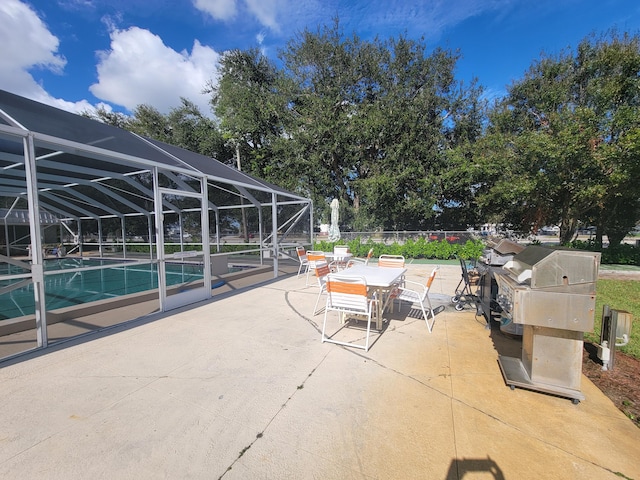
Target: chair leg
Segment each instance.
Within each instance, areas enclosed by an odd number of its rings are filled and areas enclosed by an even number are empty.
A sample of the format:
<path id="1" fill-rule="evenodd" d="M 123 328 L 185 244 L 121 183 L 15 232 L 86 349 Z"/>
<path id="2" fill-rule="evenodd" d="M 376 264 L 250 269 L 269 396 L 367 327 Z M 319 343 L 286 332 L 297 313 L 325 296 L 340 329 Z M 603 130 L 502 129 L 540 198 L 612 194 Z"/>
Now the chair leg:
<path id="1" fill-rule="evenodd" d="M 429 316 L 428 316 L 423 303 L 421 302 L 420 304 L 428 330 L 431 334 L 433 326 L 435 322 L 435 314 L 431 306 L 430 302 L 428 302 L 428 306 L 429 306 L 428 312 L 430 313 L 432 320 L 430 325 L 429 320 Z"/>
<path id="2" fill-rule="evenodd" d="M 326 329 L 327 316 L 328 310 L 325 305 L 324 320 L 323 318 L 322 337 L 322 343 L 323 343 L 328 340 L 325 333 Z"/>
<path id="3" fill-rule="evenodd" d="M 316 303 L 314 307 L 314 316 L 317 315 L 317 310 L 318 304 L 322 294 L 325 291 L 323 286 L 320 291 L 317 298 Z"/>
<path id="4" fill-rule="evenodd" d="M 322 332 L 322 343 L 327 342 L 349 347 L 359 348 L 368 351 L 369 345 L 370 336 L 370 332 L 372 317 L 372 313 L 370 310 L 367 320 L 367 326 L 366 341 L 364 345 L 353 343 L 344 342 L 336 340 L 331 339 L 326 336 L 326 326 L 328 309 L 325 306 L 325 311 Z"/>
<path id="5" fill-rule="evenodd" d="M 370 332 L 372 317 L 372 313 L 370 310 L 368 317 L 367 327 L 366 340 L 364 350 L 368 352 L 370 336 Z"/>

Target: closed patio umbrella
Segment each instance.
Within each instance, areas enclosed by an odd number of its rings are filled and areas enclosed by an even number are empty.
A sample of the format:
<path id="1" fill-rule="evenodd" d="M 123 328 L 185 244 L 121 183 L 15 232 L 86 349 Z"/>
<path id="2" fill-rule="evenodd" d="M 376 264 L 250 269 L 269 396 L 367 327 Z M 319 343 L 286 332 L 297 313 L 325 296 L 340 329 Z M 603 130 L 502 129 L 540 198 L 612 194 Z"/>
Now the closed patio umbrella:
<path id="1" fill-rule="evenodd" d="M 330 204 L 331 210 L 331 222 L 328 234 L 328 239 L 331 243 L 339 240 L 341 236 L 338 224 L 339 218 L 339 204 L 338 200 L 334 198 Z"/>

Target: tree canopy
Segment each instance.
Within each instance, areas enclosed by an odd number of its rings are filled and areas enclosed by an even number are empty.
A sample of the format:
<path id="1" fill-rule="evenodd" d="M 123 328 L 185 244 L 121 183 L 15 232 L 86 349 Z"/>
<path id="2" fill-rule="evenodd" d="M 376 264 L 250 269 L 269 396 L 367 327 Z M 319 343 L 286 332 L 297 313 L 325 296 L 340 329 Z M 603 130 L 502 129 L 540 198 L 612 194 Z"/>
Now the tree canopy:
<path id="1" fill-rule="evenodd" d="M 590 37 L 581 42 L 576 51 L 544 56 L 533 63 L 522 79 L 509 86 L 507 96 L 495 105 L 489 115 L 489 126 L 474 151 L 474 159 L 480 165 L 478 181 L 481 185 L 478 202 L 487 211 L 523 229 L 552 224 L 559 224 L 561 241 L 569 242 L 580 224 L 596 225 L 599 237 L 606 233 L 611 243 L 619 243 L 640 218 L 640 197 L 636 179 L 640 173 L 640 158 L 638 152 L 640 117 L 640 38 L 612 33 L 607 37 Z"/>
<path id="2" fill-rule="evenodd" d="M 214 120 L 203 115 L 188 100 L 165 116 L 147 104 L 139 106 L 131 117 L 98 111 L 101 120 L 208 155 L 313 199 L 318 220 L 328 221 L 330 200 L 340 199 L 343 230 L 465 228 L 491 221 L 526 232 L 548 225 L 559 225 L 561 241 L 570 241 L 579 226 L 596 225 L 599 239 L 608 234 L 610 243 L 619 243 L 640 219 L 640 197 L 637 181 L 640 176 L 640 37 L 614 32 L 585 38 L 575 49 L 540 56 L 507 90 L 506 95 L 489 106 L 477 81 L 465 85 L 454 76 L 461 52 L 437 48 L 429 50 L 423 39 L 398 38 L 365 40 L 343 32 L 337 19 L 330 25 L 300 32 L 285 45 L 276 64 L 257 49 L 229 51 L 222 56 L 217 80 L 203 87 L 210 96 Z"/>
<path id="3" fill-rule="evenodd" d="M 333 24 L 314 31 L 305 30 L 289 41 L 280 56 L 282 68 L 278 68 L 256 50 L 230 52 L 221 59 L 221 74 L 216 87 L 211 89 L 212 103 L 224 135 L 240 146 L 240 152 L 250 163 L 251 172 L 300 190 L 313 198 L 321 218 L 328 216 L 328 205 L 333 198 L 341 200 L 341 220 L 348 229 L 413 229 L 434 227 L 438 209 L 452 205 L 438 174 L 446 167 L 446 151 L 464 138 L 475 137 L 481 130 L 482 116 L 478 112 L 480 88 L 465 89 L 455 78 L 454 71 L 459 54 L 441 49 L 428 53 L 424 42 L 401 37 L 397 39 L 364 41 L 356 35 L 345 36 L 336 18 Z"/>

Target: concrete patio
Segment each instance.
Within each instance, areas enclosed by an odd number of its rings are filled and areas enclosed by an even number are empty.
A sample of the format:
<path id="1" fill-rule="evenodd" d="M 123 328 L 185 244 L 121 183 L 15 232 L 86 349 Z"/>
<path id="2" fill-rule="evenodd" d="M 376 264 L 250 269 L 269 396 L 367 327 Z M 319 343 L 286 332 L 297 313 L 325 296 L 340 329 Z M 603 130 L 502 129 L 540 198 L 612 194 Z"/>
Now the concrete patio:
<path id="1" fill-rule="evenodd" d="M 320 342 L 321 315 L 312 315 L 318 287 L 305 287 L 305 278 L 287 277 L 238 293 L 230 291 L 195 307 L 147 317 L 0 364 L 0 446 L 0 477 L 4 479 L 145 479 L 149 478 L 238 479 L 640 479 L 640 431 L 584 375 L 581 384 L 586 399 L 576 406 L 568 399 L 505 386 L 497 361 L 498 354 L 519 356 L 521 342 L 487 329 L 483 318 L 476 318 L 474 308 L 456 313 L 449 301 L 460 278 L 459 266 L 443 266 L 431 291 L 434 304 L 443 305 L 430 335 L 423 320 L 407 307 L 394 313 L 382 333 L 376 332 L 369 352 Z M 433 265 L 409 265 L 408 279 L 425 280 Z"/>

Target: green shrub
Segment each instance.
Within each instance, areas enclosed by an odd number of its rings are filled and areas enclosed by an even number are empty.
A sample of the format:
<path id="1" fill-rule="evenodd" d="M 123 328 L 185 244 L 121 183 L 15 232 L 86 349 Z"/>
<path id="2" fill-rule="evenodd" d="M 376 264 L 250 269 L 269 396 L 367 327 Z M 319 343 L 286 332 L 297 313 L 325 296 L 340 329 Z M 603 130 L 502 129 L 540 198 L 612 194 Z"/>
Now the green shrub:
<path id="1" fill-rule="evenodd" d="M 396 242 L 386 246 L 386 250 L 385 253 L 389 255 L 403 255 L 403 245 L 400 244 Z"/>
<path id="2" fill-rule="evenodd" d="M 248 246 L 249 245 L 227 244 L 221 244 L 220 253 L 232 253 L 238 251 L 246 250 L 255 248 L 259 248 L 259 244 Z M 137 243 L 129 244 L 128 242 L 127 247 L 127 252 L 134 253 L 142 253 L 149 254 L 149 245 Z M 176 244 L 165 244 L 165 254 L 172 254 L 180 251 L 180 245 Z M 184 251 L 199 251 L 203 248 L 201 244 L 194 244 L 184 243 Z M 211 253 L 218 253 L 215 245 L 210 246 Z M 122 250 L 120 246 L 118 251 Z"/>
<path id="3" fill-rule="evenodd" d="M 426 251 L 426 245 L 427 243 L 423 236 L 416 241 L 412 239 L 408 239 L 403 245 L 402 254 L 407 258 L 424 258 Z"/>
<path id="4" fill-rule="evenodd" d="M 597 243 L 593 240 L 589 240 L 585 241 L 574 241 L 569 244 L 570 247 L 582 250 L 601 252 L 601 264 L 620 265 L 631 265 L 640 266 L 640 248 L 636 246 L 628 244 L 619 244 L 603 248 L 601 244 Z"/>
<path id="5" fill-rule="evenodd" d="M 485 244 L 480 240 L 467 240 L 465 244 L 459 249 L 458 256 L 466 260 L 477 260 L 482 254 L 485 248 Z"/>
<path id="6" fill-rule="evenodd" d="M 466 260 L 476 259 L 481 255 L 485 244 L 480 240 L 469 240 L 463 245 L 451 243 L 444 239 L 437 241 L 429 241 L 423 237 L 416 240 L 408 239 L 403 245 L 396 242 L 391 244 L 377 243 L 372 242 L 362 243 L 359 237 L 346 243 L 355 257 L 365 257 L 370 249 L 374 248 L 373 257 L 378 258 L 381 254 L 402 255 L 406 258 L 415 259 L 427 259 L 446 260 L 460 257 Z M 313 250 L 332 251 L 336 244 L 345 244 L 345 241 L 331 242 L 323 240 L 314 243 Z"/>
<path id="7" fill-rule="evenodd" d="M 149 253 L 149 245 L 147 244 L 131 244 L 127 243 L 127 252 L 134 253 Z"/>

